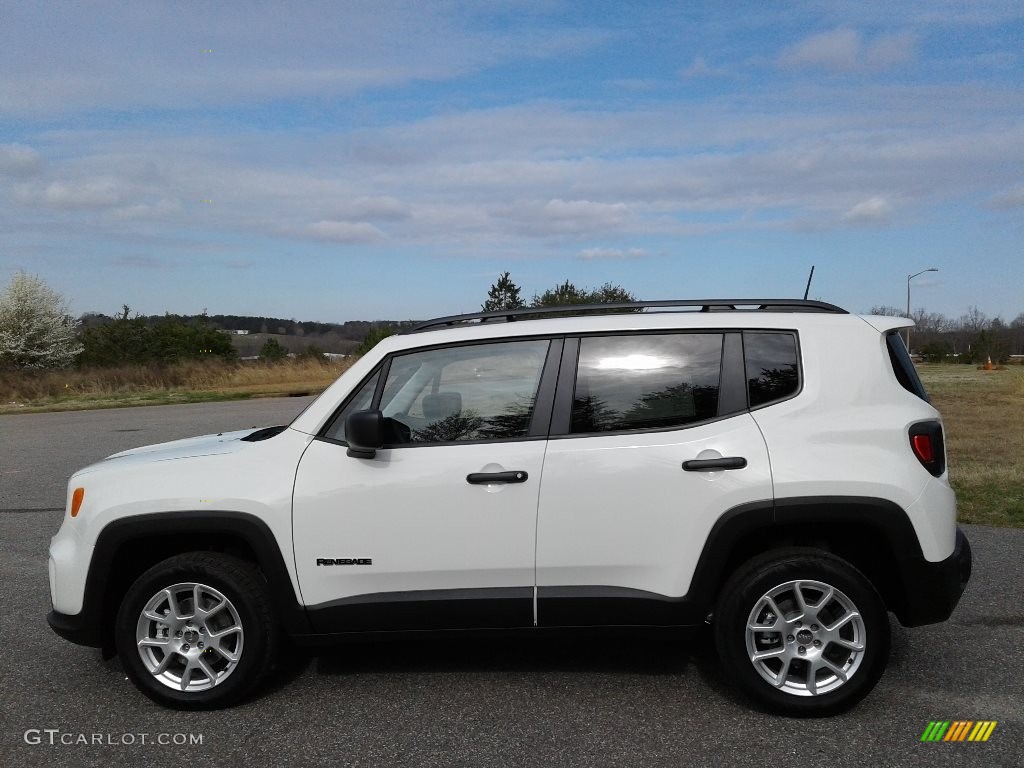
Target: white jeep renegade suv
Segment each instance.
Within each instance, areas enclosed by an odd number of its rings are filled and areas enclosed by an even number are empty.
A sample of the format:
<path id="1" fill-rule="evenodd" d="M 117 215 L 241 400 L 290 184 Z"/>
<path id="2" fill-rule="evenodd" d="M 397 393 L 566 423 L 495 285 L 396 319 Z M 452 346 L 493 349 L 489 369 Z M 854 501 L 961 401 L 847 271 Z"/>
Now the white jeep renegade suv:
<path id="1" fill-rule="evenodd" d="M 869 693 L 887 664 L 890 610 L 905 627 L 944 621 L 956 606 L 971 571 L 970 547 L 956 524 L 956 504 L 946 473 L 942 427 L 897 333 L 909 320 L 853 315 L 826 303 L 790 300 L 704 300 L 655 302 L 553 310 L 522 310 L 441 318 L 379 343 L 288 425 L 164 443 L 122 452 L 77 472 L 69 481 L 66 516 L 50 547 L 51 627 L 64 638 L 119 654 L 126 672 L 145 694 L 164 705 L 195 709 L 229 705 L 251 690 L 272 666 L 281 637 L 313 645 L 368 632 L 712 625 L 718 652 L 735 683 L 763 708 L 788 714 L 819 715 L 844 710 Z"/>

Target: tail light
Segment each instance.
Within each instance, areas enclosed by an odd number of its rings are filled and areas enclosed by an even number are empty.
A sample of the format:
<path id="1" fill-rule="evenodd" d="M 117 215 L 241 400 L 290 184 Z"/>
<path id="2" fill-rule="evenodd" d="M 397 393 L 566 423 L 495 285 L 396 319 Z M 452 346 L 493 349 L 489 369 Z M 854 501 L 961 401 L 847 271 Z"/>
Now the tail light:
<path id="1" fill-rule="evenodd" d="M 939 477 L 945 472 L 946 464 L 943 433 L 941 424 L 937 421 L 928 421 L 912 425 L 909 430 L 910 447 L 922 466 L 934 476 Z"/>

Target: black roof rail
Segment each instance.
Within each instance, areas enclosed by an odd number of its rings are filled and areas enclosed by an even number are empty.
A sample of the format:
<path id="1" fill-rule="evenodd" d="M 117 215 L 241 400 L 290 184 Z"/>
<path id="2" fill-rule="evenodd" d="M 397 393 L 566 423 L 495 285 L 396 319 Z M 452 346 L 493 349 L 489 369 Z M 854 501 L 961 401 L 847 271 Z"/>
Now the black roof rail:
<path id="1" fill-rule="evenodd" d="M 780 311 L 847 314 L 846 310 L 832 304 L 820 301 L 796 299 L 686 299 L 674 300 L 643 301 L 515 309 L 473 313 L 440 317 L 422 322 L 403 332 L 414 333 L 476 321 L 478 325 L 490 322 L 511 322 L 519 320 L 540 319 L 551 316 L 594 312 L 605 313 L 632 312 L 654 309 L 669 311 L 674 308 L 698 308 L 702 312 L 725 311 Z"/>

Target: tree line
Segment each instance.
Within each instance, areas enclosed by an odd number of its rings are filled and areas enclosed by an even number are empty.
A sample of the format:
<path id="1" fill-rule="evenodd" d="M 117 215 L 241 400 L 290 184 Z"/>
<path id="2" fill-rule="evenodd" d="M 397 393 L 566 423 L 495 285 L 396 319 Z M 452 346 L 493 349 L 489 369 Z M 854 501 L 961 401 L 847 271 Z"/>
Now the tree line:
<path id="1" fill-rule="evenodd" d="M 77 366 L 160 365 L 191 359 L 238 360 L 238 350 L 226 330 L 247 330 L 251 332 L 301 336 L 310 342 L 302 353 L 315 359 L 324 359 L 317 340 L 344 338 L 357 355 L 366 353 L 382 339 L 413 326 L 417 321 L 353 321 L 337 324 L 232 315 L 133 315 L 128 305 L 113 317 L 90 312 L 77 320 L 68 315 L 65 299 L 36 277 L 23 272 L 15 275 L 0 296 L 0 368 L 27 369 Z M 920 310 L 913 313 L 912 350 L 929 361 L 983 362 L 990 357 L 995 362 L 1004 362 L 1012 355 L 1024 354 L 1024 312 L 1008 323 L 998 316 L 990 318 L 973 306 L 957 319 Z M 620 285 L 606 283 L 595 288 L 579 287 L 568 279 L 524 300 L 521 288 L 505 270 L 490 287 L 480 309 L 486 312 L 638 301 L 637 297 Z M 260 358 L 271 362 L 285 357 L 289 351 L 274 337 L 262 341 Z M 906 313 L 893 307 L 875 306 L 870 313 L 901 316 Z"/>
<path id="2" fill-rule="evenodd" d="M 999 316 L 989 317 L 976 306 L 972 306 L 963 314 L 957 317 L 951 317 L 921 309 L 914 310 L 909 317 L 915 321 L 915 326 L 911 331 L 911 351 L 929 362 L 956 361 L 966 363 L 985 363 L 989 357 L 994 362 L 1005 363 L 1011 355 L 1024 355 L 1024 311 L 1008 322 Z M 906 311 L 892 306 L 874 306 L 869 313 L 899 317 L 907 316 Z"/>

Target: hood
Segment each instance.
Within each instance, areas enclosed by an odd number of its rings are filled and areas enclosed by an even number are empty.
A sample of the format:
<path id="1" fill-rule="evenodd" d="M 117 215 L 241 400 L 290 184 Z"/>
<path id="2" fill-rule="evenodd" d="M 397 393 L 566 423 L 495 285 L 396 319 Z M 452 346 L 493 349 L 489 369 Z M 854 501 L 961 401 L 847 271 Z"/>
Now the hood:
<path id="1" fill-rule="evenodd" d="M 143 446 L 116 453 L 81 470 L 77 474 L 94 471 L 115 465 L 146 463 L 160 461 L 166 461 L 212 455 L 234 453 L 248 445 L 242 438 L 252 434 L 257 430 L 248 429 L 202 436 Z"/>

